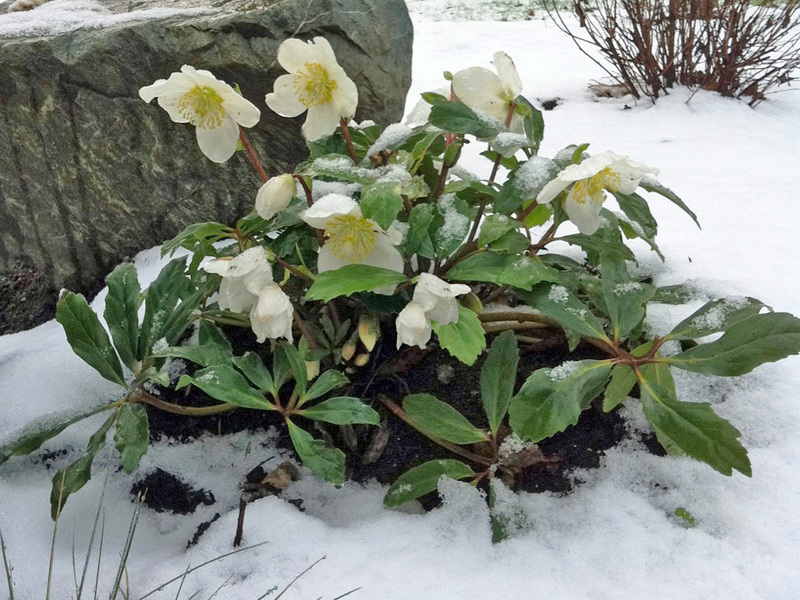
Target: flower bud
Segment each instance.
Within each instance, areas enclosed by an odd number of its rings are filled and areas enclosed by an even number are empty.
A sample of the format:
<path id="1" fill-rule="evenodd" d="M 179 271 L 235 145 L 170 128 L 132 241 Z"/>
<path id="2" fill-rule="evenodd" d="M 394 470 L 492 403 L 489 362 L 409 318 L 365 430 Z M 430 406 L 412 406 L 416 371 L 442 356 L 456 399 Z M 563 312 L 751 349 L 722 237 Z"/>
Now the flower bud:
<path id="1" fill-rule="evenodd" d="M 268 220 L 286 208 L 295 194 L 296 188 L 293 176 L 289 174 L 284 174 L 270 178 L 267 182 L 262 185 L 258 192 L 255 204 L 255 209 L 261 218 Z"/>
<path id="2" fill-rule="evenodd" d="M 355 354 L 356 348 L 356 344 L 355 340 L 348 340 L 342 347 L 341 351 L 342 357 L 345 361 L 349 361 Z"/>
<path id="3" fill-rule="evenodd" d="M 479 315 L 483 314 L 483 306 L 481 300 L 474 292 L 470 292 L 463 296 L 460 301 L 462 305 L 469 309 L 473 312 Z"/>
<path id="4" fill-rule="evenodd" d="M 312 380 L 318 376 L 320 369 L 320 360 L 314 361 L 304 361 L 308 381 Z"/>
<path id="5" fill-rule="evenodd" d="M 370 357 L 370 353 L 362 353 L 355 357 L 354 365 L 358 367 L 362 367 L 369 363 Z"/>
<path id="6" fill-rule="evenodd" d="M 369 352 L 373 350 L 380 335 L 380 323 L 378 317 L 373 314 L 362 314 L 359 319 L 358 328 L 358 334 L 359 338 Z"/>

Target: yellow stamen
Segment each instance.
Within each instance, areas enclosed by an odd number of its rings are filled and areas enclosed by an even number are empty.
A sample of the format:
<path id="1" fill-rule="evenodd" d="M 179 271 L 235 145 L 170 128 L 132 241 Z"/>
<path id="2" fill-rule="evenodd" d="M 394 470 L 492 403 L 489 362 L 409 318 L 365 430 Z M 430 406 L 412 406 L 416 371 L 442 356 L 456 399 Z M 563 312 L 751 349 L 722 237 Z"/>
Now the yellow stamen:
<path id="1" fill-rule="evenodd" d="M 333 218 L 328 222 L 325 234 L 328 239 L 326 246 L 336 257 L 345 262 L 358 263 L 373 251 L 376 239 L 373 223 L 363 217 L 352 215 L 342 215 Z"/>
<path id="2" fill-rule="evenodd" d="M 306 107 L 319 106 L 331 102 L 333 97 L 333 92 L 338 88 L 338 82 L 330 77 L 327 69 L 322 65 L 318 63 L 307 63 L 295 73 L 293 81 L 293 86 L 300 102 Z"/>
<path id="3" fill-rule="evenodd" d="M 215 129 L 222 124 L 226 114 L 223 105 L 224 100 L 214 89 L 205 86 L 196 85 L 183 95 L 178 103 L 178 109 L 185 118 L 193 125 L 202 129 Z"/>
<path id="4" fill-rule="evenodd" d="M 572 195 L 575 200 L 580 204 L 584 204 L 588 201 L 594 204 L 599 204 L 603 202 L 605 198 L 604 190 L 610 190 L 612 193 L 618 191 L 621 183 L 619 174 L 614 171 L 611 168 L 607 167 L 592 177 L 576 181 L 573 186 Z"/>

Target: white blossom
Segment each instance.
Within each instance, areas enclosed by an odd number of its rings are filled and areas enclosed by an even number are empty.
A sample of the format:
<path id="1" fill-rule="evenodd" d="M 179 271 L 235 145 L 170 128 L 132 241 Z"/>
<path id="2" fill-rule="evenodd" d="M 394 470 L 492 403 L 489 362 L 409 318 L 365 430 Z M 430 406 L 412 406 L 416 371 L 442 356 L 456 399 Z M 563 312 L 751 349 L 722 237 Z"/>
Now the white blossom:
<path id="1" fill-rule="evenodd" d="M 195 126 L 197 141 L 202 152 L 211 160 L 217 163 L 224 163 L 235 153 L 239 136 L 239 126 L 249 128 L 254 126 L 260 118 L 260 110 L 240 95 L 230 86 L 214 77 L 212 73 L 184 65 L 179 73 L 172 73 L 168 80 L 160 79 L 151 85 L 143 87 L 139 90 L 140 97 L 148 103 L 156 97 L 160 106 L 166 110 L 172 121 L 180 123 L 189 123 Z"/>
<path id="2" fill-rule="evenodd" d="M 260 291 L 255 305 L 250 314 L 251 327 L 256 336 L 259 343 L 263 342 L 267 339 L 277 339 L 283 337 L 292 342 L 292 325 L 294 309 L 289 298 L 277 283 L 270 280 Z"/>
<path id="3" fill-rule="evenodd" d="M 423 306 L 412 299 L 398 315 L 396 322 L 397 338 L 397 348 L 399 349 L 402 344 L 424 348 L 430 339 L 432 331 L 431 322 Z"/>
<path id="4" fill-rule="evenodd" d="M 504 52 L 496 52 L 492 58 L 497 74 L 483 67 L 472 67 L 456 72 L 452 80 L 453 93 L 465 104 L 471 108 L 484 112 L 503 123 L 507 122 L 508 114 L 512 106 L 522 89 L 521 81 L 511 58 Z M 515 133 L 523 133 L 522 117 L 515 113 L 509 125 L 509 130 Z"/>
<path id="5" fill-rule="evenodd" d="M 571 187 L 564 202 L 564 208 L 569 218 L 584 235 L 591 235 L 598 229 L 601 223 L 600 214 L 605 197 L 605 190 L 615 193 L 632 194 L 637 188 L 641 180 L 645 175 L 658 173 L 658 169 L 634 162 L 626 157 L 607 151 L 585 159 L 582 163 L 567 166 L 556 178 L 545 185 L 535 200 L 540 204 L 548 204 L 565 189 Z"/>
<path id="6" fill-rule="evenodd" d="M 395 246 L 402 242 L 402 234 L 393 227 L 384 230 L 374 222 L 362 216 L 360 207 L 356 201 L 349 197 L 334 193 L 326 195 L 300 214 L 301 219 L 314 228 L 324 230 L 326 241 L 319 251 L 317 268 L 320 273 L 338 269 L 349 264 L 363 264 L 387 269 L 403 273 L 404 263 L 402 256 Z M 372 291 L 389 295 L 393 293 L 394 286 L 385 286 Z"/>
<path id="7" fill-rule="evenodd" d="M 204 271 L 222 276 L 222 280 L 219 290 L 219 305 L 221 309 L 228 309 L 234 312 L 243 312 L 255 304 L 261 291 L 267 283 L 272 283 L 272 271 L 266 250 L 262 247 L 257 246 L 247 250 L 233 258 L 227 257 L 211 260 L 203 265 Z"/>
<path id="8" fill-rule="evenodd" d="M 458 321 L 458 303 L 455 296 L 471 292 L 470 287 L 464 284 L 450 284 L 436 276 L 428 273 L 421 273 L 413 294 L 413 301 L 423 307 L 429 319 L 436 322 L 440 325 L 446 325 Z"/>
<path id="9" fill-rule="evenodd" d="M 308 140 L 315 140 L 332 133 L 339 125 L 341 119 L 350 120 L 355 114 L 358 101 L 357 88 L 337 62 L 332 48 L 326 38 L 316 37 L 311 43 L 295 39 L 287 39 L 280 46 L 278 52 L 278 62 L 288 73 L 277 78 L 274 85 L 274 92 L 266 95 L 266 102 L 270 109 L 284 117 L 296 117 L 307 110 L 308 114 L 302 129 L 304 137 Z"/>
<path id="10" fill-rule="evenodd" d="M 295 194 L 296 188 L 293 176 L 290 174 L 283 174 L 278 176 L 270 178 L 262 185 L 257 194 L 255 205 L 255 209 L 261 218 L 268 220 L 286 208 Z"/>

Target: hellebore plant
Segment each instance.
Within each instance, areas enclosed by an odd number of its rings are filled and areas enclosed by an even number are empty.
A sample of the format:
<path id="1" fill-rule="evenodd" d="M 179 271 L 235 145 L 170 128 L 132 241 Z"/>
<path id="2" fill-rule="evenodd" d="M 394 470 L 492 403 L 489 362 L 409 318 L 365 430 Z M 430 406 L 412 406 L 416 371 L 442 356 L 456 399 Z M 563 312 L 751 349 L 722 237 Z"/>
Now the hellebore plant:
<path id="1" fill-rule="evenodd" d="M 241 128 L 256 125 L 259 110 L 209 73 L 189 67 L 140 90 L 146 102 L 156 97 L 173 121 L 195 125 L 200 149 L 213 161 L 224 162 L 234 155 L 238 139 L 262 182 L 251 212 L 232 226 L 214 222 L 193 224 L 161 247 L 164 256 L 184 247 L 191 258 L 173 258 L 143 294 L 133 265 L 123 263 L 110 274 L 104 316 L 111 338 L 82 295 L 65 293 L 56 313 L 76 354 L 125 391 L 119 400 L 0 447 L 0 462 L 30 452 L 74 422 L 103 411 L 110 416 L 88 442 L 86 454 L 54 475 L 53 514 L 90 478 L 92 461 L 114 426 L 114 443 L 125 471 L 135 470 L 148 445 L 148 411 L 157 409 L 191 417 L 241 409 L 273 411 L 282 416 L 299 459 L 315 473 L 336 484 L 344 482 L 346 454 L 305 429 L 314 420 L 318 429 L 381 424 L 381 415 L 394 415 L 453 454 L 453 458 L 413 465 L 387 492 L 386 505 L 396 506 L 435 489 L 441 476 L 511 485 L 525 468 L 550 461 L 536 444 L 574 424 L 590 405 L 608 412 L 625 402 L 638 402 L 666 452 L 691 456 L 724 474 L 752 472 L 738 429 L 715 414 L 710 404 L 679 401 L 672 376 L 672 368 L 720 376 L 739 376 L 762 364 L 800 352 L 800 320 L 751 298 L 721 298 L 707 303 L 661 338 L 650 333 L 645 319 L 649 302 L 683 303 L 692 295 L 681 285 L 658 289 L 639 269 L 626 239 L 641 238 L 658 256 L 657 223 L 641 191 L 663 197 L 697 220 L 681 199 L 654 178 L 658 171 L 611 152 L 588 155 L 586 145 L 568 146 L 549 159 L 538 154 L 545 130 L 542 115 L 525 97 L 512 59 L 500 51 L 494 57 L 496 72 L 478 66 L 452 74 L 449 94 L 424 93 L 427 119 L 412 126 L 354 125 L 358 94 L 325 40 L 286 40 L 279 49 L 278 61 L 289 73 L 278 78 L 265 103 L 275 112 L 291 118 L 308 111 L 303 129 L 310 155 L 295 171 L 269 178 Z M 481 400 L 488 426 L 478 427 L 444 401 L 427 394 L 411 394 L 403 399 L 355 397 L 348 374 L 396 349 L 401 360 L 437 346 L 471 366 L 491 343 L 480 373 Z M 596 357 L 533 371 L 517 386 L 520 351 L 535 352 L 556 344 L 593 346 Z M 462 147 L 472 137 L 488 143 L 489 178 L 476 177 L 458 166 Z M 166 400 L 158 389 L 194 387 L 209 396 L 207 406 L 184 406 Z M 250 328 L 261 349 L 240 354 L 226 336 L 235 328 Z M 550 250 L 556 240 L 582 251 L 583 263 Z M 193 364 L 176 380 L 170 378 L 177 358 Z M 497 179 L 501 166 L 509 171 L 503 182 Z"/>

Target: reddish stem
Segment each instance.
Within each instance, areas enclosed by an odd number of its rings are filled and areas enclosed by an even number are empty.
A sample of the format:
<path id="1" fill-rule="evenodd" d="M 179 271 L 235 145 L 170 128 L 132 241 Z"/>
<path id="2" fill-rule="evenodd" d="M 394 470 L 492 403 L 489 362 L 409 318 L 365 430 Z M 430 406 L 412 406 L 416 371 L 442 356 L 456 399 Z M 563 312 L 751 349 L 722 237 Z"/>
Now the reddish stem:
<path id="1" fill-rule="evenodd" d="M 266 182 L 268 180 L 268 176 L 266 172 L 244 132 L 243 128 L 239 125 L 239 138 L 249 158 L 262 182 Z"/>
<path id="2" fill-rule="evenodd" d="M 354 164 L 358 165 L 359 161 L 358 155 L 356 154 L 350 134 L 347 126 L 347 122 L 343 117 L 340 121 L 340 128 L 348 149 L 348 151 Z"/>

